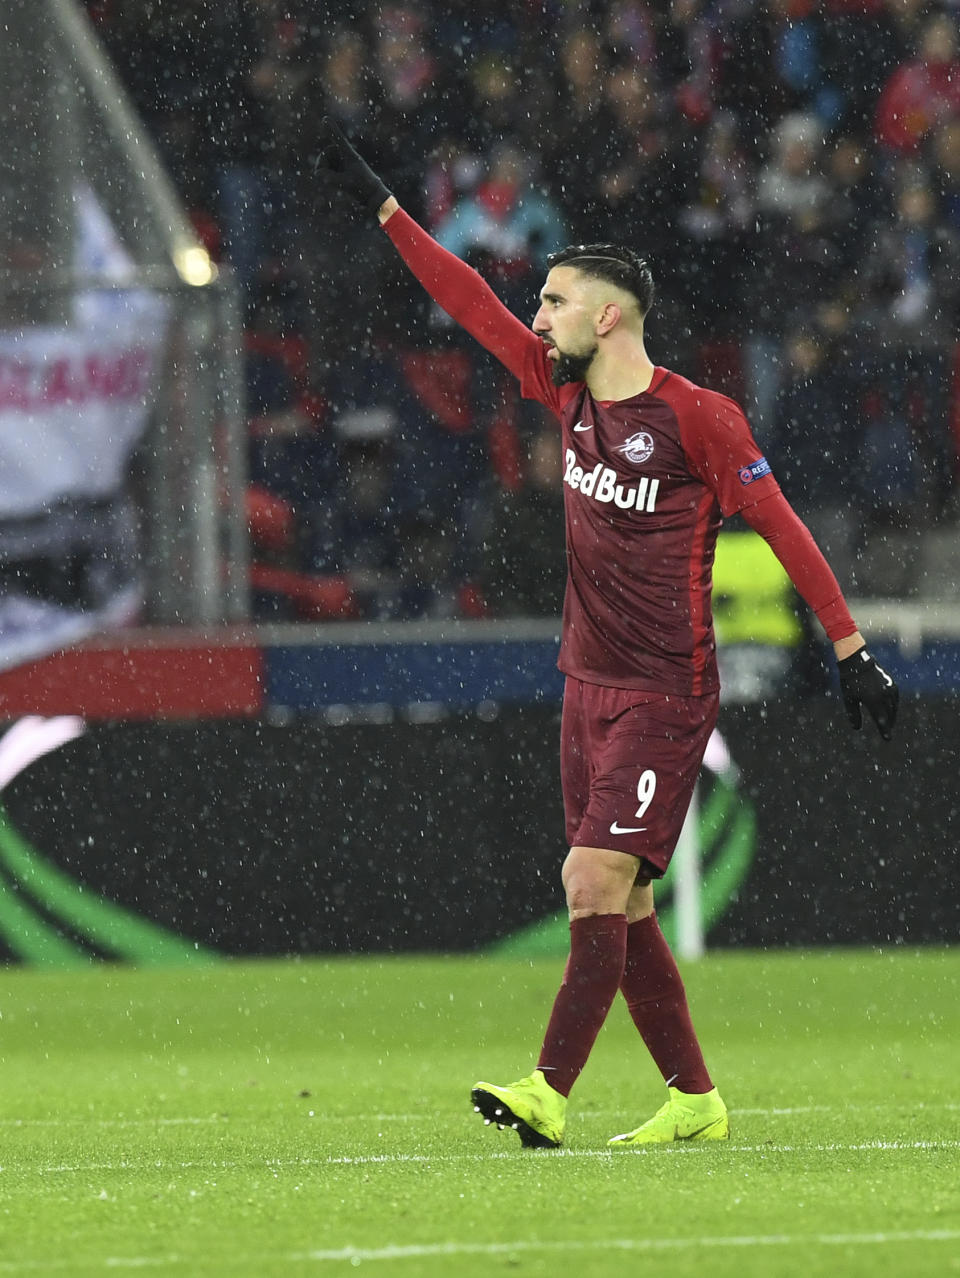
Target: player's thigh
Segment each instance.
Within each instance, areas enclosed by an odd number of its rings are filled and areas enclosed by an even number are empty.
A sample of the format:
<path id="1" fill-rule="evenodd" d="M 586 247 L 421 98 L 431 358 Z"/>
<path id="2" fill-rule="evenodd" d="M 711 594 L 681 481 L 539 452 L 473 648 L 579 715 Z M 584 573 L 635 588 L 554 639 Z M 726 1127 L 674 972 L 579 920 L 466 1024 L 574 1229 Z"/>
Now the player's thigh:
<path id="1" fill-rule="evenodd" d="M 629 894 L 626 910 L 628 924 L 648 917 L 654 913 L 655 905 L 653 885 L 650 879 L 639 874 Z"/>
<path id="2" fill-rule="evenodd" d="M 595 741 L 589 799 L 573 839 L 577 845 L 608 848 L 637 858 L 646 877 L 662 877 L 674 852 L 693 791 L 706 745 L 716 721 L 718 705 L 717 697 L 684 697 L 623 693 L 623 710 L 609 721 L 600 741 Z"/>
<path id="3" fill-rule="evenodd" d="M 590 753 L 593 737 L 590 720 L 590 703 L 593 687 L 568 676 L 565 681 L 561 726 L 560 770 L 566 832 L 568 847 L 574 844 L 574 835 L 582 819 L 589 800 L 591 771 Z"/>

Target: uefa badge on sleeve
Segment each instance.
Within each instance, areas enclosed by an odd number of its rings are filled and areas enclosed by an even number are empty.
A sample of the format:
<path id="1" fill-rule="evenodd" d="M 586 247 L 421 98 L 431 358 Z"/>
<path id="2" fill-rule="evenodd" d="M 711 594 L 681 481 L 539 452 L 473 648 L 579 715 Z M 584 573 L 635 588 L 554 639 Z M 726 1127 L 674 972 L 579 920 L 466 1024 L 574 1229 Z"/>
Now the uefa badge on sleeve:
<path id="1" fill-rule="evenodd" d="M 771 473 L 771 467 L 768 461 L 764 458 L 760 458 L 759 460 L 750 465 L 740 468 L 738 472 L 738 476 L 742 485 L 748 485 L 763 477 Z"/>

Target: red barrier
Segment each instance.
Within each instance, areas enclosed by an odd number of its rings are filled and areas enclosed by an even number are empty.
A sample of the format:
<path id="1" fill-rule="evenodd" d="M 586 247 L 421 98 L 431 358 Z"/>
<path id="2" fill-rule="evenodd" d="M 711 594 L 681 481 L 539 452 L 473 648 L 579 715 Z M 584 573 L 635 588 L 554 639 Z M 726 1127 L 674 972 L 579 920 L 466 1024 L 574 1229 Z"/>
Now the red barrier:
<path id="1" fill-rule="evenodd" d="M 254 716 L 263 708 L 262 651 L 251 645 L 224 646 L 172 645 L 140 639 L 107 649 L 93 646 L 65 651 L 0 674 L 0 720 L 31 714 L 46 715 L 71 714 L 102 720 L 183 719 Z"/>

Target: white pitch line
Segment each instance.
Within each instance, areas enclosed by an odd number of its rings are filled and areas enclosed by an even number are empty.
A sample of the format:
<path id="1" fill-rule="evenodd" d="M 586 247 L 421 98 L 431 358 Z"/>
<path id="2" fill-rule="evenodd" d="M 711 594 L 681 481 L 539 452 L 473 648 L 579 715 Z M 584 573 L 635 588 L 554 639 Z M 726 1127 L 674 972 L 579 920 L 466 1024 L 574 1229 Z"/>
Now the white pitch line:
<path id="1" fill-rule="evenodd" d="M 189 1117 L 149 1117 L 137 1119 L 107 1119 L 76 1117 L 53 1119 L 0 1118 L 0 1127 L 55 1127 L 59 1126 L 122 1127 L 222 1124 L 244 1120 L 227 1114 Z M 871 1113 L 897 1111 L 960 1112 L 960 1104 L 947 1102 L 924 1102 L 914 1103 L 833 1106 L 817 1105 L 789 1107 L 731 1107 L 732 1117 L 778 1117 L 819 1113 Z M 322 1114 L 314 1115 L 320 1123 L 345 1122 L 421 1122 L 427 1117 L 436 1119 L 436 1110 L 409 1113 Z M 623 1117 L 625 1110 L 621 1107 L 617 1109 L 593 1109 L 582 1111 L 577 1117 L 582 1120 L 599 1118 L 604 1119 Z M 451 1118 L 461 1116 L 462 1110 L 448 1111 Z"/>
<path id="2" fill-rule="evenodd" d="M 157 1117 L 138 1119 L 96 1119 L 79 1117 L 56 1119 L 0 1119 L 0 1127 L 48 1127 L 69 1126 L 106 1127 L 170 1126 L 185 1125 L 201 1125 L 215 1123 L 225 1123 L 231 1120 L 226 1116 L 217 1115 L 202 1117 Z"/>
<path id="3" fill-rule="evenodd" d="M 350 1247 L 248 1256 L 243 1259 L 262 1265 L 346 1262 L 351 1265 L 367 1262 L 475 1255 L 499 1256 L 523 1253 L 582 1251 L 612 1251 L 642 1253 L 728 1248 L 742 1249 L 788 1247 L 882 1246 L 924 1243 L 951 1243 L 960 1240 L 960 1230 L 917 1230 L 909 1231 L 820 1234 L 743 1235 L 631 1239 L 551 1240 L 537 1241 L 528 1239 L 493 1243 L 468 1243 L 452 1242 L 417 1245 L 393 1245 L 377 1248 Z M 190 1264 L 191 1257 L 175 1254 L 158 1257 L 105 1257 L 98 1262 L 104 1270 L 162 1268 Z M 53 1272 L 75 1267 L 76 1258 L 48 1261 L 0 1261 L 0 1272 Z"/>
<path id="4" fill-rule="evenodd" d="M 960 1104 L 945 1102 L 940 1103 L 919 1102 L 915 1104 L 905 1102 L 900 1104 L 852 1105 L 840 1106 L 814 1105 L 787 1107 L 730 1107 L 731 1116 L 746 1116 L 775 1117 L 821 1113 L 837 1113 L 907 1111 L 923 1110 L 934 1111 L 960 1111 Z M 414 1113 L 322 1114 L 318 1116 L 325 1122 L 371 1121 L 394 1122 L 409 1122 L 422 1121 L 427 1115 L 427 1110 Z M 604 1119 L 622 1117 L 626 1109 L 622 1106 L 615 1109 L 588 1109 L 580 1111 L 577 1117 L 584 1119 L 599 1118 Z M 436 1117 L 436 1111 L 429 1111 L 431 1117 Z"/>
<path id="5" fill-rule="evenodd" d="M 648 1149 L 546 1149 L 533 1152 L 516 1149 L 474 1153 L 409 1154 L 397 1153 L 333 1156 L 325 1158 L 308 1158 L 248 1160 L 206 1160 L 176 1161 L 157 1159 L 147 1163 L 128 1161 L 116 1163 L 66 1164 L 34 1168 L 18 1168 L 18 1172 L 31 1171 L 41 1176 L 154 1169 L 158 1171 L 227 1170 L 258 1165 L 268 1169 L 280 1169 L 472 1162 L 542 1158 L 563 1159 L 598 1158 L 610 1160 L 643 1157 L 703 1155 L 712 1151 L 754 1155 L 871 1152 L 888 1153 L 960 1149 L 960 1140 L 916 1141 L 909 1142 L 876 1140 L 862 1143 L 840 1143 L 801 1145 L 769 1144 L 753 1145 L 685 1142 Z M 10 1167 L 0 1166 L 0 1176 L 11 1171 Z"/>
<path id="6" fill-rule="evenodd" d="M 731 1115 L 763 1116 L 776 1116 L 815 1113 L 886 1112 L 893 1110 L 912 1111 L 916 1110 L 945 1111 L 960 1111 L 960 1104 L 947 1102 L 932 1102 L 920 1101 L 915 1103 L 907 1102 L 892 1104 L 859 1105 L 855 1104 L 839 1106 L 814 1105 L 795 1107 L 763 1108 L 731 1107 Z"/>
<path id="7" fill-rule="evenodd" d="M 348 1248 L 311 1251 L 290 1256 L 289 1261 L 368 1261 L 465 1255 L 508 1255 L 514 1252 L 566 1251 L 574 1249 L 649 1252 L 726 1247 L 743 1248 L 780 1246 L 811 1246 L 888 1245 L 892 1243 L 951 1242 L 960 1239 L 960 1230 L 938 1230 L 934 1231 L 908 1231 L 849 1234 L 720 1236 L 668 1238 L 547 1241 L 520 1240 L 510 1243 L 452 1243 L 428 1245 L 393 1246 L 373 1249 Z"/>
<path id="8" fill-rule="evenodd" d="M 594 1150 L 556 1149 L 538 1150 L 532 1157 L 545 1156 L 553 1158 L 601 1158 L 615 1160 L 625 1156 L 654 1157 L 665 1155 L 705 1154 L 711 1151 L 753 1154 L 784 1153 L 797 1154 L 841 1152 L 902 1152 L 922 1150 L 960 1149 L 960 1140 L 906 1142 L 892 1141 L 875 1141 L 853 1144 L 780 1145 L 776 1144 L 746 1145 L 715 1142 L 705 1143 L 680 1142 L 670 1145 L 622 1150 L 606 1149 Z M 437 1155 L 385 1154 L 332 1157 L 321 1161 L 326 1165 L 356 1165 L 401 1162 L 485 1161 L 489 1159 L 530 1158 L 530 1151 L 498 1151 L 482 1154 L 441 1154 Z"/>

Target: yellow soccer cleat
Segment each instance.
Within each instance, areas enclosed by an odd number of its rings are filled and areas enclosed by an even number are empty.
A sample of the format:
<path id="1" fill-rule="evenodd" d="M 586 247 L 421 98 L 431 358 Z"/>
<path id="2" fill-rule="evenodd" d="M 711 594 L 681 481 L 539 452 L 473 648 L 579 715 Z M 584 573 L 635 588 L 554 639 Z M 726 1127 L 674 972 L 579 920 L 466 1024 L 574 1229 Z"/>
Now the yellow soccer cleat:
<path id="1" fill-rule="evenodd" d="M 498 1086 L 479 1081 L 472 1090 L 471 1097 L 476 1112 L 483 1116 L 487 1125 L 495 1122 L 500 1129 L 508 1127 L 517 1131 L 523 1146 L 530 1148 L 543 1148 L 556 1147 L 562 1144 L 565 1125 L 567 1098 L 550 1086 L 542 1071 L 538 1069 L 532 1075 L 506 1086 Z"/>
<path id="2" fill-rule="evenodd" d="M 644 1145 L 670 1143 L 678 1141 L 717 1141 L 729 1138 L 729 1120 L 726 1107 L 715 1088 L 704 1094 L 686 1094 L 673 1087 L 668 1087 L 669 1099 L 652 1118 L 633 1131 L 612 1137 L 607 1144 L 619 1148 L 631 1148 Z"/>

